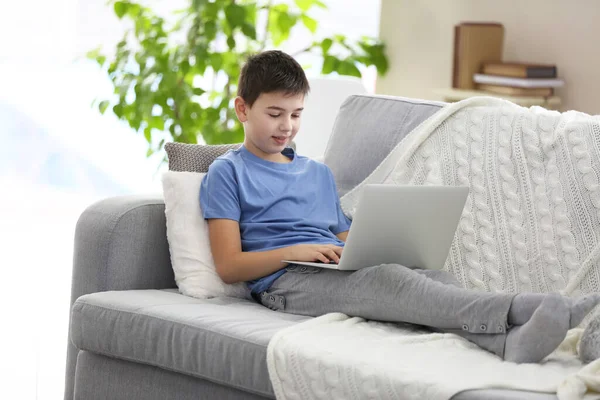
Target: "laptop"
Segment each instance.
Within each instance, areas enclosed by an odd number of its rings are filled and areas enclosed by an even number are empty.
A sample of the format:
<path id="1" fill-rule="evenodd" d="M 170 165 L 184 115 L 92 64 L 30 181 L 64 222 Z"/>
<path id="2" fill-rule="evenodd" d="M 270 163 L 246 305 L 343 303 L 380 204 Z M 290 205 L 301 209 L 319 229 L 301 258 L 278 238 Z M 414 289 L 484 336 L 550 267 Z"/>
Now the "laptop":
<path id="1" fill-rule="evenodd" d="M 285 263 L 343 270 L 354 270 L 382 264 L 398 264 L 411 268 L 439 270 L 443 268 L 469 192 L 468 187 L 443 186 L 407 186 L 376 184 L 369 184 L 363 188 L 339 264 L 288 260 L 281 260 Z"/>

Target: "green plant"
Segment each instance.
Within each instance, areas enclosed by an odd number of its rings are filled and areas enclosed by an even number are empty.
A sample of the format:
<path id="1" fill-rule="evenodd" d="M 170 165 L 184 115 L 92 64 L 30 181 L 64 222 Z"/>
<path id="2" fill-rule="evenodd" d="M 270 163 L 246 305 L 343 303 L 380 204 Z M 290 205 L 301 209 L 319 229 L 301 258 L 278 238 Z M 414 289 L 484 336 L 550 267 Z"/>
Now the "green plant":
<path id="1" fill-rule="evenodd" d="M 166 140 L 197 144 L 199 135 L 209 144 L 240 142 L 243 138 L 243 131 L 232 110 L 232 102 L 235 97 L 241 65 L 247 56 L 265 49 L 282 46 L 289 38 L 293 28 L 300 25 L 316 35 L 319 23 L 309 15 L 314 7 L 327 8 L 320 0 L 295 0 L 293 5 L 270 0 L 191 0 L 188 7 L 173 14 L 175 21 L 171 23 L 148 8 L 132 1 L 111 1 L 116 17 L 130 21 L 131 27 L 117 45 L 114 55 L 110 60 L 97 49 L 87 54 L 101 66 L 105 67 L 114 88 L 114 97 L 96 102 L 99 111 L 103 113 L 110 107 L 116 116 L 144 135 L 149 144 L 148 155 L 161 148 Z M 351 42 L 342 34 L 315 40 L 293 56 L 308 52 L 323 57 L 322 73 L 361 77 L 359 66 L 375 66 L 379 74 L 386 74 L 388 63 L 383 43 L 375 39 L 365 38 L 357 42 Z"/>

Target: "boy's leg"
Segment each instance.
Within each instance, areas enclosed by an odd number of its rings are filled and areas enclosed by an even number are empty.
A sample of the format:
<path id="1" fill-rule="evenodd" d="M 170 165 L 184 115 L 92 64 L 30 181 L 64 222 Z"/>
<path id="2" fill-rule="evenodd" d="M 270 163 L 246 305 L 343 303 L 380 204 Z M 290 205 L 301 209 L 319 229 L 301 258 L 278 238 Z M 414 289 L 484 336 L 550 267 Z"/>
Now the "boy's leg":
<path id="1" fill-rule="evenodd" d="M 494 334 L 480 334 L 461 331 L 453 332 L 468 340 L 483 349 L 497 355 L 502 358 L 504 357 L 504 350 L 506 339 L 506 333 Z M 463 287 L 453 274 L 445 271 L 420 269 L 414 269 L 412 270 L 433 280 L 458 287 Z"/>
<path id="2" fill-rule="evenodd" d="M 276 281 L 268 292 L 264 292 L 260 299 L 262 304 L 273 309 L 293 313 L 316 316 L 331 312 L 342 312 L 354 316 L 359 316 L 369 319 L 374 319 L 398 322 L 410 322 L 394 316 L 379 314 L 379 318 L 375 317 L 371 311 L 367 309 L 361 313 L 360 307 L 354 307 L 347 299 L 353 297 L 357 303 L 362 303 L 362 299 L 353 295 L 351 288 L 357 286 L 352 278 L 359 276 L 351 276 L 352 272 L 297 266 L 288 267 L 288 272 Z M 490 334 L 468 333 L 461 324 L 460 329 L 453 329 L 452 332 L 501 357 L 504 357 L 504 346 L 506 339 L 506 333 Z M 419 281 L 426 280 L 460 288 L 460 284 L 452 274 L 444 271 L 414 269 L 409 271 L 419 275 L 414 277 Z M 384 299 L 386 289 L 374 291 L 378 300 L 372 307 L 387 308 L 379 311 L 388 311 L 393 312 L 393 310 L 380 305 L 379 301 Z M 330 295 L 338 293 L 338 296 L 326 298 L 322 297 L 323 290 Z M 394 305 L 403 305 L 402 299 L 397 299 Z M 341 302 L 345 304 L 341 308 L 336 305 Z M 412 322 L 426 326 L 425 322 Z M 354 308 L 354 312 L 349 311 L 350 306 Z M 393 268 L 404 268 L 398 265 Z M 434 329 L 436 325 L 428 325 Z M 366 290 L 364 294 L 370 292 Z"/>
<path id="3" fill-rule="evenodd" d="M 528 322 L 541 305 L 543 301 L 547 299 L 548 293 L 520 293 L 515 296 L 511 305 L 507 319 L 510 326 L 523 325 Z M 600 302 L 600 293 L 593 293 L 575 298 L 567 297 L 562 297 L 569 309 L 570 318 L 569 325 L 570 329 L 576 328 L 596 305 Z M 457 287 L 463 287 L 453 274 L 444 271 L 417 269 L 412 270 L 422 274 L 429 278 L 442 283 L 453 285 Z"/>
<path id="4" fill-rule="evenodd" d="M 566 326 L 565 322 L 560 320 L 560 307 L 566 304 L 570 317 L 568 325 L 570 329 L 577 327 L 594 306 L 598 304 L 599 298 L 598 293 L 574 298 L 570 298 L 538 293 L 521 293 L 514 297 L 507 319 L 510 325 L 527 325 L 527 327 L 513 327 L 510 331 L 511 336 L 507 339 L 507 334 L 482 335 L 465 332 L 455 332 L 459 335 L 482 348 L 508 360 L 519 362 L 535 361 L 539 357 L 543 357 L 543 352 L 530 351 L 528 347 L 535 347 L 535 344 L 530 343 L 530 338 L 538 342 L 537 333 L 544 330 L 543 325 L 554 319 L 554 326 Z M 443 271 L 412 269 L 416 272 L 421 273 L 434 280 L 459 287 L 463 287 L 459 281 L 450 273 Z M 561 335 L 557 329 L 556 340 L 560 340 Z M 550 317 L 544 314 L 549 312 L 553 313 Z M 541 306 L 545 301 L 545 306 Z"/>
<path id="5" fill-rule="evenodd" d="M 457 333 L 508 360 L 519 362 L 537 362 L 554 350 L 563 339 L 568 329 L 569 320 L 575 310 L 559 295 L 548 295 L 523 326 L 517 326 L 504 336 L 509 328 L 508 314 L 510 307 L 528 298 L 521 298 L 519 302 L 513 301 L 515 295 L 491 293 L 468 290 L 434 281 L 425 275 L 432 273 L 422 273 L 397 265 L 382 265 L 351 272 L 296 266 L 288 267 L 288 272 L 277 280 L 269 291 L 264 293 L 260 300 L 265 306 L 292 313 L 316 316 L 331 312 L 340 312 L 369 319 L 396 322 L 406 322 L 433 327 L 444 331 Z M 475 339 L 475 334 L 492 335 L 496 338 Z M 589 311 L 591 303 L 587 300 L 585 308 Z M 538 335 L 542 329 L 546 335 Z"/>
<path id="6" fill-rule="evenodd" d="M 457 331 L 452 333 L 455 333 L 464 338 L 477 345 L 481 348 L 497 355 L 502 358 L 504 357 L 504 350 L 506 339 L 506 333 L 494 334 L 480 334 L 461 331 Z M 414 269 L 412 270 L 423 275 L 433 280 L 458 287 L 463 287 L 453 274 L 445 271 L 420 269 Z"/>
<path id="7" fill-rule="evenodd" d="M 490 334 L 505 333 L 508 327 L 507 316 L 514 295 L 482 292 L 468 290 L 429 279 L 426 275 L 398 265 L 381 265 L 352 272 L 299 266 L 288 267 L 288 272 L 275 281 L 270 290 L 261 297 L 261 303 L 269 307 L 296 314 L 316 316 L 331 312 L 341 312 L 354 316 L 383 321 L 412 323 L 450 331 L 459 331 Z"/>

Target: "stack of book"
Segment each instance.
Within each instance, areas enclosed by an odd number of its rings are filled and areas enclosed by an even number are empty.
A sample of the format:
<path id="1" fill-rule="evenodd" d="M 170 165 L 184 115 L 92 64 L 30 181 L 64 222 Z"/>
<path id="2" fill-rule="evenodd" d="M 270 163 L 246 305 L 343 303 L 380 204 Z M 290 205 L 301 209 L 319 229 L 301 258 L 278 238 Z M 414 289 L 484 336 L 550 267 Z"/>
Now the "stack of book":
<path id="1" fill-rule="evenodd" d="M 564 81 L 557 77 L 557 69 L 555 65 L 502 62 L 488 62 L 482 64 L 481 73 L 477 73 L 473 75 L 473 81 L 476 85 L 476 89 L 487 92 L 501 95 L 518 96 L 549 97 L 554 94 L 554 89 L 560 87 L 564 86 Z"/>

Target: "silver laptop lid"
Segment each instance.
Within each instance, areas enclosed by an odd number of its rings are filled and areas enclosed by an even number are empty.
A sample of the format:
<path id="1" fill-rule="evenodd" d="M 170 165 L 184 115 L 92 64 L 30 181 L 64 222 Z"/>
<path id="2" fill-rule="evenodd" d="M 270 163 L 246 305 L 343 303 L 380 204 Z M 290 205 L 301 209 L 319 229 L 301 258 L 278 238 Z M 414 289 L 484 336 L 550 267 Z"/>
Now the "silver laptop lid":
<path id="1" fill-rule="evenodd" d="M 428 269 L 442 269 L 446 259 L 469 192 L 468 187 L 434 186 L 365 185 L 356 211 L 343 253 L 340 269 L 354 270 L 375 265 L 392 263 L 412 267 Z"/>

